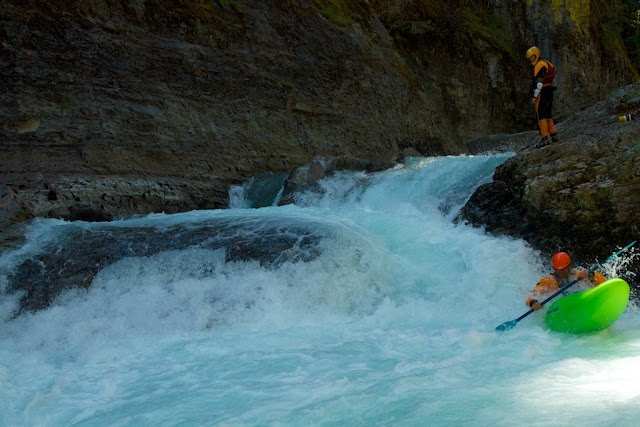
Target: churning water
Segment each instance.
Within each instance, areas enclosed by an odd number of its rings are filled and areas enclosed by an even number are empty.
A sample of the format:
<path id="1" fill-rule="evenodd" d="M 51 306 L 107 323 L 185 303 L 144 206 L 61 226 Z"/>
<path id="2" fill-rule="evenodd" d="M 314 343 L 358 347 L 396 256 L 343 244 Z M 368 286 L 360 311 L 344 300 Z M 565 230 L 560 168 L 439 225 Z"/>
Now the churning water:
<path id="1" fill-rule="evenodd" d="M 540 312 L 530 315 L 509 332 L 497 333 L 494 327 L 525 312 L 525 295 L 545 272 L 545 261 L 521 240 L 486 235 L 482 230 L 452 220 L 476 187 L 490 180 L 494 170 L 508 155 L 411 159 L 405 166 L 379 173 L 340 173 L 322 181 L 314 191 L 295 195 L 296 205 L 159 215 L 104 224 L 75 224 L 52 220 L 34 221 L 24 247 L 1 255 L 2 292 L 0 304 L 0 425 L 489 425 L 637 425 L 640 414 L 640 316 L 631 305 L 621 319 L 608 330 L 577 337 L 546 331 Z M 9 277 L 21 262 L 40 253 L 49 241 L 76 226 L 89 231 L 132 227 L 188 227 L 214 221 L 233 222 L 237 238 L 259 235 L 265 228 L 288 233 L 295 243 L 272 262 L 227 258 L 225 249 L 202 246 L 163 250 L 147 256 L 125 256 L 99 270 L 88 289 L 63 291 L 49 309 L 15 316 L 19 295 L 7 292 Z"/>

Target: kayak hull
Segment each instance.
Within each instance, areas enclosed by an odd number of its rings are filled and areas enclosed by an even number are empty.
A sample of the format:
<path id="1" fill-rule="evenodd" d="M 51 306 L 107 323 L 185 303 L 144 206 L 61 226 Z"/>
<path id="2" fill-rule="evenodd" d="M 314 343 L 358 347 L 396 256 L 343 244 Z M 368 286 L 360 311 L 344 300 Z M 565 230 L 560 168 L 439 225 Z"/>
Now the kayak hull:
<path id="1" fill-rule="evenodd" d="M 623 279 L 613 278 L 591 289 L 565 296 L 555 301 L 549 308 L 544 320 L 549 329 L 560 332 L 571 333 L 583 333 L 601 330 L 609 327 L 620 317 L 625 310 L 629 299 L 630 287 Z"/>

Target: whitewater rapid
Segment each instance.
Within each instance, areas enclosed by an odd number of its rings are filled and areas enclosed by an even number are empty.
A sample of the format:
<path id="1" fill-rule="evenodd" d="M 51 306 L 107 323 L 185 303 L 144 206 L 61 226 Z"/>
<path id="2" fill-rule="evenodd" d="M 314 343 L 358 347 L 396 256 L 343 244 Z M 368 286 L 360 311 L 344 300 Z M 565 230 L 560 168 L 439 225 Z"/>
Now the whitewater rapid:
<path id="1" fill-rule="evenodd" d="M 540 312 L 529 316 L 509 332 L 497 333 L 494 327 L 525 312 L 524 297 L 547 270 L 547 261 L 521 240 L 487 235 L 482 229 L 453 221 L 458 211 L 478 186 L 490 180 L 494 170 L 511 154 L 494 155 L 409 159 L 407 164 L 379 173 L 343 172 L 322 180 L 316 189 L 295 195 L 296 205 L 244 210 L 242 188 L 233 189 L 235 209 L 150 216 L 104 224 L 72 223 L 56 220 L 37 220 L 30 226 L 24 247 L 0 255 L 0 424 L 6 426 L 31 425 L 542 425 L 636 425 L 640 410 L 640 317 L 633 303 L 611 329 L 575 337 L 545 330 Z M 267 227 L 313 238 L 312 253 L 280 258 L 268 266 L 256 260 L 229 260 L 224 248 L 208 249 L 201 245 L 133 257 L 125 256 L 99 271 L 88 289 L 72 289 L 60 294 L 49 309 L 15 316 L 20 295 L 6 291 L 11 275 L 21 262 L 40 253 L 53 238 L 77 228 L 95 232 L 136 226 L 157 229 L 187 227 L 215 221 L 238 223 L 237 237 L 258 235 Z M 289 251 L 303 251 L 301 244 Z"/>

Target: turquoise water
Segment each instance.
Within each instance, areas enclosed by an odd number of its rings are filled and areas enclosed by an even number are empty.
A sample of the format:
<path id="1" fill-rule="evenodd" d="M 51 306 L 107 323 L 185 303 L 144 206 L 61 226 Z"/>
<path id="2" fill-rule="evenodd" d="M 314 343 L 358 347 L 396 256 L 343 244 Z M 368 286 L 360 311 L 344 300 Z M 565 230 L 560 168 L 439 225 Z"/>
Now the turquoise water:
<path id="1" fill-rule="evenodd" d="M 12 318 L 17 296 L 3 293 L 0 298 L 0 425 L 595 425 L 636 425 L 640 410 L 640 318 L 634 305 L 608 330 L 577 337 L 547 332 L 540 313 L 532 314 L 511 331 L 498 333 L 493 328 L 526 312 L 523 299 L 545 271 L 545 261 L 521 240 L 486 235 L 483 230 L 452 222 L 455 215 L 477 186 L 490 180 L 494 170 L 508 155 L 411 159 L 406 166 L 375 174 L 342 173 L 321 181 L 320 191 L 296 195 L 297 205 L 156 215 L 108 224 L 82 224 L 81 227 L 185 226 L 218 219 L 231 219 L 245 225 L 238 233 L 257 233 L 261 224 L 297 225 L 318 239 L 317 257 L 265 266 L 256 261 L 225 261 L 224 251 L 195 247 L 136 258 L 125 258 L 100 271 L 88 291 L 67 291 L 47 310 Z M 31 226 L 25 247 L 0 256 L 3 289 L 7 274 L 54 235 L 78 224 L 42 219 Z"/>

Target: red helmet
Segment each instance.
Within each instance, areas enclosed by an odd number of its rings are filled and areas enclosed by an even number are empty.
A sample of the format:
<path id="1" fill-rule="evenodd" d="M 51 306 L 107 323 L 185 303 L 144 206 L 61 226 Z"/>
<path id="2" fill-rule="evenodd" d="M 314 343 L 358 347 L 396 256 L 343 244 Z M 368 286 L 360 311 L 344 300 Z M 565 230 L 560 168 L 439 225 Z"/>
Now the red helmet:
<path id="1" fill-rule="evenodd" d="M 554 269 L 558 270 L 563 269 L 569 266 L 571 260 L 568 254 L 564 252 L 559 252 L 555 254 L 554 254 L 552 258 L 552 265 Z"/>

